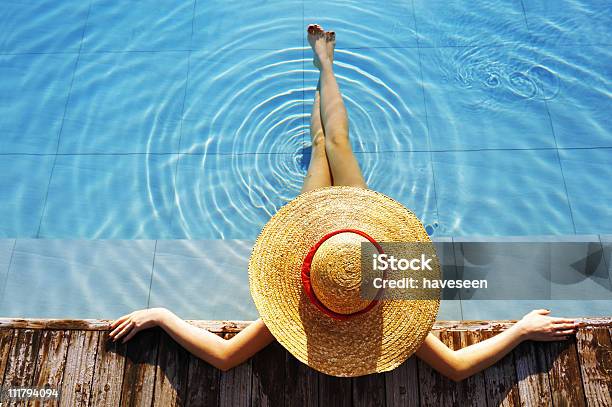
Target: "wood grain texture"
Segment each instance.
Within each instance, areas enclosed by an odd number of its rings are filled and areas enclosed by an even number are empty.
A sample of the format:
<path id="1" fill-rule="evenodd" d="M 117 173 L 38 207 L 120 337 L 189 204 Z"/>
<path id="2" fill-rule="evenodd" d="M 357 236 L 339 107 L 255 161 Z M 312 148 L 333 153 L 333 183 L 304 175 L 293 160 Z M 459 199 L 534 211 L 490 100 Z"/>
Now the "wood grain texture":
<path id="1" fill-rule="evenodd" d="M 438 373 L 420 359 L 419 358 L 417 363 L 418 369 L 420 389 L 420 404 L 424 406 L 445 406 L 452 405 L 455 398 L 453 394 L 449 394 L 449 388 L 451 381 Z M 440 330 L 435 332 L 432 332 L 432 334 L 442 340 L 441 334 Z"/>
<path id="2" fill-rule="evenodd" d="M 93 379 L 91 395 L 91 405 L 98 406 L 116 406 L 120 404 L 126 351 L 127 345 L 112 341 L 108 331 L 100 333 L 96 357 L 96 367 Z"/>
<path id="3" fill-rule="evenodd" d="M 127 344 L 125 367 L 123 375 L 121 406 L 150 406 L 153 400 L 155 381 L 160 329 L 149 329 L 138 333 Z"/>
<path id="4" fill-rule="evenodd" d="M 220 371 L 197 357 L 190 355 L 189 361 L 188 384 L 185 405 L 194 407 L 203 406 L 215 406 L 219 404 L 220 396 Z"/>
<path id="5" fill-rule="evenodd" d="M 386 402 L 386 395 L 385 374 L 371 374 L 369 375 L 352 378 L 352 394 L 353 406 L 361 406 L 365 407 L 372 406 L 385 406 Z"/>
<path id="6" fill-rule="evenodd" d="M 466 405 L 487 407 L 485 379 L 483 372 L 480 372 L 459 383 L 459 393 L 457 398 L 460 404 Z M 481 337 L 480 332 L 470 330 L 470 331 L 452 331 L 453 343 L 453 349 L 457 350 L 475 344 L 485 339 Z"/>
<path id="7" fill-rule="evenodd" d="M 386 402 L 387 406 L 401 406 L 414 407 L 419 406 L 419 384 L 417 368 L 417 360 L 416 356 L 412 356 L 405 362 L 397 368 L 384 374 L 385 378 L 385 382 Z"/>
<path id="8" fill-rule="evenodd" d="M 68 329 L 81 330 L 108 330 L 113 320 L 99 319 L 84 319 L 80 320 L 60 319 L 9 318 L 0 318 L 0 328 L 39 329 L 53 329 L 64 330 Z M 434 330 L 484 330 L 497 331 L 506 329 L 515 323 L 515 320 L 463 320 L 461 321 L 436 321 L 432 329 Z M 215 333 L 238 333 L 253 321 L 222 321 L 200 320 L 187 320 L 187 322 Z M 583 323 L 585 328 L 594 327 L 608 328 L 612 327 L 612 317 L 589 317 L 587 318 L 577 318 L 576 320 Z"/>
<path id="9" fill-rule="evenodd" d="M 514 351 L 518 385 L 521 402 L 525 405 L 552 406 L 552 399 L 550 385 L 541 344 L 529 341 L 520 344 Z"/>
<path id="10" fill-rule="evenodd" d="M 515 366 L 514 357 L 514 353 L 509 353 L 497 363 L 483 371 L 487 396 L 488 404 L 493 406 L 514 407 L 521 405 Z M 480 332 L 481 340 L 484 340 L 494 336 L 496 333 L 489 331 Z"/>
<path id="11" fill-rule="evenodd" d="M 157 369 L 155 376 L 155 392 L 153 402 L 153 406 L 183 406 L 185 403 L 189 369 L 189 353 L 163 331 L 160 336 L 160 341 L 158 354 Z"/>
<path id="12" fill-rule="evenodd" d="M 319 373 L 298 360 L 292 355 L 285 350 L 285 372 L 286 376 L 285 391 L 285 407 L 313 407 L 318 405 L 319 395 Z"/>
<path id="13" fill-rule="evenodd" d="M 0 330 L 0 385 L 2 383 L 8 362 L 11 349 L 11 346 L 14 335 L 14 330 L 5 328 Z"/>
<path id="14" fill-rule="evenodd" d="M 544 355 L 546 359 L 546 368 L 549 376 L 553 405 L 555 406 L 580 407 L 586 405 L 586 401 L 581 376 L 576 344 L 576 339 L 573 337 L 566 341 L 552 342 L 547 345 L 544 350 Z"/>
<path id="15" fill-rule="evenodd" d="M 58 390 L 61 388 L 66 362 L 68 349 L 70 342 L 70 331 L 62 331 L 51 330 L 42 332 L 36 364 L 36 370 L 33 381 L 33 385 L 37 387 L 43 387 Z M 43 404 L 47 406 L 56 405 L 60 404 L 58 400 L 49 400 Z M 43 403 L 32 403 L 38 405 Z"/>
<path id="16" fill-rule="evenodd" d="M 252 405 L 261 406 L 283 406 L 285 401 L 285 385 L 286 381 L 285 366 L 286 358 L 284 349 L 278 342 L 274 342 L 256 354 L 252 359 L 252 397 L 251 401 Z"/>
<path id="17" fill-rule="evenodd" d="M 41 333 L 41 331 L 26 329 L 16 329 L 13 333 L 10 350 L 4 376 L 3 387 L 20 387 L 31 386 L 33 381 L 35 370 L 35 366 Z"/>
<path id="18" fill-rule="evenodd" d="M 331 376 L 321 373 L 317 373 L 318 377 L 319 397 L 319 405 L 322 406 L 339 407 L 352 405 L 352 390 L 351 379 Z"/>
<path id="19" fill-rule="evenodd" d="M 226 372 L 221 372 L 220 381 L 220 393 L 219 404 L 220 406 L 243 407 L 251 405 L 251 399 L 252 391 L 251 387 L 252 383 L 252 372 L 251 359 L 241 365 Z"/>
<path id="20" fill-rule="evenodd" d="M 100 329 L 52 329 L 0 328 L 0 371 L 5 385 L 22 386 L 60 386 L 62 390 L 60 405 L 132 405 L 247 406 L 254 405 L 291 406 L 413 406 L 448 405 L 515 406 L 522 405 L 587 406 L 611 406 L 612 350 L 611 329 L 606 326 L 581 328 L 576 339 L 562 342 L 525 342 L 493 366 L 461 383 L 455 383 L 443 377 L 413 356 L 394 371 L 355 378 L 336 378 L 319 373 L 298 361 L 277 343 L 273 343 L 246 363 L 227 372 L 222 372 L 189 354 L 159 328 L 140 332 L 127 346 L 109 341 L 108 332 Z M 462 328 L 456 325 L 448 325 L 432 332 L 453 349 L 459 349 L 497 334 L 501 330 Z M 236 335 L 241 325 L 229 323 L 230 331 L 217 333 L 227 338 Z M 213 325 L 219 330 L 223 325 Z"/>
<path id="21" fill-rule="evenodd" d="M 612 347 L 609 329 L 580 329 L 577 334 L 577 347 L 579 356 L 585 395 L 589 406 L 612 406 Z"/>
<path id="22" fill-rule="evenodd" d="M 71 333 L 70 338 L 71 338 L 67 353 L 66 362 L 61 391 L 61 397 L 60 404 L 63 406 L 86 406 L 90 404 L 91 389 L 95 367 L 96 358 L 99 336 L 99 332 L 93 331 L 76 331 Z"/>

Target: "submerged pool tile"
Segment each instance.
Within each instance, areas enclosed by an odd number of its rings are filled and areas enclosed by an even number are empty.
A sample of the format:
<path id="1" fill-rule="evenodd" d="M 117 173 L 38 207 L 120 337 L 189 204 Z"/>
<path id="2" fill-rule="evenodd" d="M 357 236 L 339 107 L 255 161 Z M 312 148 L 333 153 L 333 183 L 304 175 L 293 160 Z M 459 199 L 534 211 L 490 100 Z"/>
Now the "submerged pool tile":
<path id="1" fill-rule="evenodd" d="M 428 151 L 427 126 L 420 74 L 418 49 L 386 48 L 384 49 L 336 49 L 334 69 L 347 111 L 349 119 L 350 138 L 355 152 L 406 151 Z M 304 85 L 306 92 L 305 121 L 308 126 L 319 74 L 309 59 L 305 59 Z M 309 138 L 309 132 L 305 135 Z"/>
<path id="2" fill-rule="evenodd" d="M 610 2 L 606 0 L 545 0 L 541 1 L 523 1 L 527 24 L 533 36 L 533 41 L 538 44 L 559 45 L 573 45 L 612 44 L 612 33 L 609 28 L 612 24 L 612 16 L 610 12 Z"/>
<path id="3" fill-rule="evenodd" d="M 211 49 L 225 53 L 235 49 L 283 49 L 301 47 L 303 40 L 302 17 L 302 2 L 295 0 L 284 1 L 280 0 L 270 0 L 263 2 L 255 0 L 246 0 L 234 2 L 229 2 L 221 0 L 209 0 L 205 1 L 197 1 L 193 24 L 193 49 Z"/>
<path id="4" fill-rule="evenodd" d="M 4 294 L 4 288 L 8 274 L 9 266 L 11 262 L 11 258 L 13 253 L 13 248 L 15 244 L 15 239 L 0 239 L 0 302 L 1 304 Z"/>
<path id="5" fill-rule="evenodd" d="M 612 179 L 612 149 L 579 149 L 575 150 L 563 150 L 559 151 L 565 179 L 577 233 L 607 234 L 612 233 L 612 212 L 610 204 L 612 200 L 612 192 L 609 186 L 609 182 L 601 182 Z"/>
<path id="6" fill-rule="evenodd" d="M 253 241 L 231 240 L 174 240 L 168 241 L 160 240 L 157 246 L 149 307 L 167 307 L 182 318 L 195 319 L 208 319 L 221 320 L 226 319 L 253 320 L 257 318 L 258 314 L 250 295 L 247 269 Z"/>
<path id="7" fill-rule="evenodd" d="M 60 141 L 60 153 L 71 154 L 98 153 L 168 153 L 177 152 L 180 132 L 180 123 L 186 82 L 188 59 L 187 52 L 161 52 L 159 53 L 114 53 L 84 54 L 80 57 L 66 113 L 66 117 Z"/>
<path id="8" fill-rule="evenodd" d="M 302 137 L 305 131 L 303 117 L 303 82 L 301 50 L 259 51 L 236 49 L 217 55 L 215 50 L 195 52 L 191 55 L 190 74 L 185 103 L 183 128 L 181 138 L 181 151 L 191 153 L 278 153 L 297 152 L 302 146 Z"/>
<path id="9" fill-rule="evenodd" d="M 434 172 L 438 206 L 440 217 L 440 235 L 461 236 L 477 235 L 500 236 L 563 234 L 574 234 L 567 198 L 556 151 L 528 151 L 519 151 L 433 152 Z"/>
<path id="10" fill-rule="evenodd" d="M 47 52 L 77 52 L 80 46 L 84 27 L 86 23 L 89 5 L 87 1 L 76 2 L 68 0 L 55 0 L 50 2 L 39 2 L 5 1 L 0 4 L 0 50 L 5 53 Z"/>
<path id="11" fill-rule="evenodd" d="M 2 155 L 0 161 L 0 220 L 0 238 L 13 237 L 36 237 L 42 213 L 54 159 L 54 156 L 26 155 Z"/>
<path id="12" fill-rule="evenodd" d="M 360 153 L 356 154 L 368 187 L 391 197 L 409 208 L 424 224 L 430 234 L 435 235 L 438 227 L 438 222 L 433 178 L 430 157 L 430 153 L 426 152 L 415 153 L 407 152 L 393 152 L 391 153 Z M 406 174 L 402 176 L 395 176 L 401 173 Z"/>
<path id="13" fill-rule="evenodd" d="M 42 222 L 40 236 L 48 238 L 89 238 L 100 239 L 111 238 L 134 239 L 167 236 L 170 223 L 170 216 L 174 203 L 173 194 L 174 171 L 176 163 L 176 155 L 139 155 L 90 155 L 58 156 L 50 186 L 45 213 Z"/>
<path id="14" fill-rule="evenodd" d="M 606 265 L 611 283 L 612 283 L 612 234 L 603 234 L 599 236 L 603 251 L 604 256 L 604 260 Z"/>
<path id="15" fill-rule="evenodd" d="M 468 320 L 515 320 L 520 319 L 526 314 L 535 309 L 547 308 L 551 310 L 551 316 L 575 318 L 595 316 L 609 316 L 609 311 L 612 306 L 612 300 L 593 300 L 589 301 L 577 300 L 528 301 L 524 300 L 462 300 L 463 319 Z"/>
<path id="16" fill-rule="evenodd" d="M 304 1 L 304 17 L 303 26 L 305 31 L 308 24 L 316 23 L 321 25 L 326 30 L 334 30 L 337 34 L 337 47 L 342 48 L 405 47 L 417 47 L 413 10 L 410 2 L 397 0 L 380 2 L 371 0 L 356 2 L 342 2 L 326 0 Z"/>
<path id="17" fill-rule="evenodd" d="M 539 71 L 540 82 L 547 84 L 547 104 L 552 121 L 557 144 L 560 148 L 583 147 L 612 147 L 612 122 L 610 118 L 610 112 L 612 108 L 612 99 L 610 93 L 610 79 L 612 75 L 612 47 L 559 47 L 555 49 L 556 58 L 545 58 L 541 64 L 549 69 Z"/>
<path id="18" fill-rule="evenodd" d="M 5 288 L 5 295 L 0 305 L 0 315 L 8 317 L 55 318 L 115 318 L 132 311 L 146 307 L 151 275 L 155 242 L 129 240 L 117 241 L 89 240 L 17 240 L 13 260 Z"/>
<path id="19" fill-rule="evenodd" d="M 306 169 L 300 155 L 284 154 L 244 154 L 242 155 L 182 155 L 179 162 L 176 186 L 177 209 L 173 212 L 172 227 L 172 237 L 194 239 L 255 239 L 269 218 L 277 212 L 280 207 L 299 194 Z"/>
<path id="20" fill-rule="evenodd" d="M 77 57 L 77 54 L 29 54 L 25 55 L 0 55 L 0 108 L 3 113 L 0 117 L 0 153 L 23 153 L 50 154 L 56 152 L 58 139 Z"/>
<path id="21" fill-rule="evenodd" d="M 469 2 L 449 2 L 441 0 L 414 0 L 413 2 L 420 47 L 492 45 L 503 43 L 524 41 L 529 36 L 521 5 L 521 0 L 516 0 L 501 2 L 480 2 L 476 4 Z"/>
<path id="22" fill-rule="evenodd" d="M 514 148 L 538 148 L 555 147 L 552 129 L 544 101 L 537 97 L 537 89 L 526 73 L 532 65 L 532 51 L 524 48 L 509 48 L 491 47 L 487 48 L 461 48 L 421 49 L 421 57 L 429 133 L 432 150 L 507 149 Z"/>
<path id="23" fill-rule="evenodd" d="M 98 0 L 93 0 L 83 41 L 83 48 L 84 52 L 97 51 L 123 51 L 127 50 L 150 51 L 189 50 L 190 46 L 192 27 L 194 0 L 147 0 L 130 3 L 128 7 L 121 3 Z"/>

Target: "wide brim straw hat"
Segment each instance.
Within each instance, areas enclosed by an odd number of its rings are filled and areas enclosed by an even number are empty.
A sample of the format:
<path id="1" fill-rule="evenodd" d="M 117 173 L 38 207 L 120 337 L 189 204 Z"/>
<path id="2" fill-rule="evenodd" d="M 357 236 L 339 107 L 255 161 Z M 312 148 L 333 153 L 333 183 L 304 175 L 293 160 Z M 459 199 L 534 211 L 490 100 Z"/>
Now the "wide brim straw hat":
<path id="1" fill-rule="evenodd" d="M 379 242 L 431 242 L 421 222 L 410 210 L 388 196 L 368 189 L 355 187 L 326 187 L 302 194 L 281 208 L 264 227 L 253 248 L 249 263 L 250 291 L 261 318 L 278 342 L 299 360 L 319 371 L 330 375 L 352 377 L 391 370 L 400 365 L 417 350 L 433 326 L 439 307 L 439 297 L 422 299 L 367 299 L 360 295 L 361 242 L 369 242 L 379 248 Z M 435 263 L 435 272 L 439 274 L 439 265 Z"/>

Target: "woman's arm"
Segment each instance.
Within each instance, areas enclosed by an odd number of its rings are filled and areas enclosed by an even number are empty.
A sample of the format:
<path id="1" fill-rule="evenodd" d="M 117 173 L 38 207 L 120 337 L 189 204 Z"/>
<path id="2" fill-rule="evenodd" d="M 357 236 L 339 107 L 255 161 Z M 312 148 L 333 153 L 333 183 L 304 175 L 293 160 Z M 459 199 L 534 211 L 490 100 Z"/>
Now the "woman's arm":
<path id="1" fill-rule="evenodd" d="M 229 340 L 224 339 L 204 329 L 191 325 L 166 309 L 160 308 L 154 308 L 134 312 L 117 319 L 111 326 L 112 331 L 110 335 L 114 341 L 123 337 L 124 343 L 130 339 L 139 331 L 159 325 L 165 331 L 177 342 L 191 353 L 218 368 L 225 371 L 230 369 L 242 363 L 273 341 L 274 338 L 260 318 L 252 323 L 235 336 Z"/>
<path id="2" fill-rule="evenodd" d="M 493 337 L 486 340 L 455 351 L 450 349 L 431 333 L 415 354 L 443 375 L 455 381 L 460 381 L 492 365 L 503 357 L 524 340 L 553 341 L 567 339 L 568 335 L 574 334 L 579 324 L 570 319 L 548 317 L 550 310 L 533 310 L 510 328 Z"/>

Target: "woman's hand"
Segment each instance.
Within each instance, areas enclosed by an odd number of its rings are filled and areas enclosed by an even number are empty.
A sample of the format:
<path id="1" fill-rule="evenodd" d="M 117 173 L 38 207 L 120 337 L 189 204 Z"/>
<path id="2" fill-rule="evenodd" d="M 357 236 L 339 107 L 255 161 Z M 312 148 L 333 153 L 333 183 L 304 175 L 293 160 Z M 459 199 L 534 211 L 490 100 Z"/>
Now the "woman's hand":
<path id="1" fill-rule="evenodd" d="M 152 308 L 135 311 L 119 318 L 112 323 L 110 328 L 111 330 L 110 337 L 115 341 L 123 337 L 122 343 L 124 343 L 131 339 L 135 334 L 144 329 L 151 328 L 159 325 L 161 320 L 171 312 L 164 308 Z"/>
<path id="2" fill-rule="evenodd" d="M 580 324 L 573 319 L 559 318 L 549 316 L 551 310 L 542 309 L 534 310 L 527 314 L 516 324 L 523 336 L 523 339 L 539 341 L 556 341 L 568 339 L 568 336 L 575 334 Z"/>

